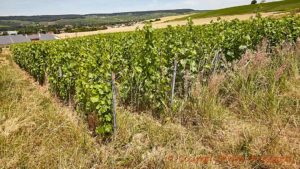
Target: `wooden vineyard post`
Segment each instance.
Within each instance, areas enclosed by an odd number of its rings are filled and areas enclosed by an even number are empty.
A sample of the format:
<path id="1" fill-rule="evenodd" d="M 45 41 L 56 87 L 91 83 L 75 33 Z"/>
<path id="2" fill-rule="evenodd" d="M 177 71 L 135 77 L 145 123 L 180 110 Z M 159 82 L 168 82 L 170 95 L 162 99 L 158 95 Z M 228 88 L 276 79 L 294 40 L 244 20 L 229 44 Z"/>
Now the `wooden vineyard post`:
<path id="1" fill-rule="evenodd" d="M 174 60 L 174 68 L 173 75 L 172 84 L 171 95 L 171 99 L 170 104 L 172 107 L 174 97 L 175 87 L 176 78 L 177 68 L 177 62 L 178 61 Z"/>
<path id="2" fill-rule="evenodd" d="M 59 79 L 60 77 L 61 79 L 63 75 L 62 74 L 62 69 L 60 65 L 58 72 Z"/>
<path id="3" fill-rule="evenodd" d="M 70 108 L 72 106 L 71 99 L 71 81 L 70 81 L 68 93 L 68 102 Z"/>
<path id="4" fill-rule="evenodd" d="M 68 95 L 69 93 L 69 98 L 68 99 L 69 103 L 69 107 L 72 107 L 72 89 L 71 91 L 72 82 L 74 78 L 72 76 L 70 79 L 69 88 Z"/>
<path id="5" fill-rule="evenodd" d="M 189 86 L 190 74 L 189 70 L 186 69 L 184 72 L 184 96 L 185 102 L 188 98 L 189 94 Z"/>
<path id="6" fill-rule="evenodd" d="M 62 77 L 63 76 L 62 71 L 62 69 L 60 65 L 58 68 L 58 78 L 60 82 Z M 55 85 L 55 97 L 58 97 L 58 92 L 57 85 Z"/>
<path id="7" fill-rule="evenodd" d="M 216 55 L 212 62 L 212 66 L 213 66 L 212 70 L 212 74 L 214 74 L 217 68 L 217 65 L 220 59 L 220 54 L 221 56 L 220 52 L 216 52 L 218 53 Z"/>
<path id="8" fill-rule="evenodd" d="M 113 110 L 113 122 L 114 133 L 115 135 L 117 126 L 116 117 L 116 96 L 115 81 L 115 75 L 112 71 L 111 78 L 112 76 L 112 82 L 111 80 L 112 86 L 112 90 L 113 102 L 112 106 Z"/>

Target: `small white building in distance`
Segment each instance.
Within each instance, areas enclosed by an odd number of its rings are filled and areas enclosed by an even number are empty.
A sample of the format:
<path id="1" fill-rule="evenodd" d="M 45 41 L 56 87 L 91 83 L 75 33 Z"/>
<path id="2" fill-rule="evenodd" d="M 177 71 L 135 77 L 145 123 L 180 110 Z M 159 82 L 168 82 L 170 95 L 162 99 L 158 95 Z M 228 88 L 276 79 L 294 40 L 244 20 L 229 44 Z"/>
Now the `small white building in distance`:
<path id="1" fill-rule="evenodd" d="M 19 33 L 16 31 L 7 31 L 7 34 L 10 35 L 17 35 Z"/>

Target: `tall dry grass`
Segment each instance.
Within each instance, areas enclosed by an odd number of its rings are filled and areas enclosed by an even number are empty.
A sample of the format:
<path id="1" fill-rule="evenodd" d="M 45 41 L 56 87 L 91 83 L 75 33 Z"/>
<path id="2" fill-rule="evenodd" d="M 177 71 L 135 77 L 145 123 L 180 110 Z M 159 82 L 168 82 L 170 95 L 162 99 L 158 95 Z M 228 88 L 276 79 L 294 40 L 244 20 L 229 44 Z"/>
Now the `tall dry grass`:
<path id="1" fill-rule="evenodd" d="M 225 73 L 216 73 L 210 76 L 207 84 L 198 83 L 194 86 L 191 99 L 187 102 L 181 103 L 179 108 L 173 113 L 173 121 L 181 124 L 196 133 L 202 136 L 202 144 L 211 148 L 212 152 L 218 154 L 224 153 L 237 155 L 250 156 L 292 156 L 295 161 L 294 165 L 280 164 L 265 164 L 260 161 L 246 163 L 242 168 L 296 168 L 299 166 L 300 156 L 299 139 L 300 141 L 300 109 L 299 105 L 300 101 L 300 77 L 299 79 L 300 56 L 299 45 L 286 43 L 272 50 L 273 52 L 268 51 L 267 42 L 264 41 L 257 51 L 247 51 L 241 59 L 232 66 L 232 70 Z M 231 167 L 232 163 L 227 165 Z"/>
<path id="2" fill-rule="evenodd" d="M 33 84 L 28 77 L 27 77 L 10 62 L 7 57 L 0 56 L 1 60 L 5 60 L 5 62 L 1 62 L 0 71 L 0 160 L 0 168 L 9 168 L 13 169 L 18 168 L 90 168 L 94 155 L 94 143 L 83 123 L 77 118 L 72 116 L 70 111 L 54 101 L 52 98 L 44 94 L 42 90 L 37 90 L 38 86 Z"/>

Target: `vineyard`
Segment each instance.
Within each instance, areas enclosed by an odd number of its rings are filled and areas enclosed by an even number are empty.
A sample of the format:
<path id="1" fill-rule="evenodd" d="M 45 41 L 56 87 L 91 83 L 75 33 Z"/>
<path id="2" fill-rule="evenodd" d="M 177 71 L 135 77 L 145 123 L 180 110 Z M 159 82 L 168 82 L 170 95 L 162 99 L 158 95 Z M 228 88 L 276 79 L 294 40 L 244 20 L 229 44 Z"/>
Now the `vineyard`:
<path id="1" fill-rule="evenodd" d="M 295 43 L 300 34 L 300 18 L 296 16 L 290 16 L 278 19 L 272 18 L 262 18 L 258 17 L 245 21 L 234 20 L 230 21 L 218 21 L 208 25 L 194 26 L 190 19 L 187 26 L 169 27 L 165 29 L 154 30 L 149 24 L 142 29 L 127 33 L 106 34 L 88 37 L 46 42 L 27 43 L 16 45 L 12 47 L 13 58 L 16 63 L 36 79 L 41 85 L 48 84 L 52 93 L 63 101 L 75 107 L 77 111 L 87 116 L 96 113 L 98 121 L 96 130 L 98 134 L 110 135 L 114 129 L 114 115 L 116 103 L 125 107 L 130 107 L 138 111 L 150 110 L 155 117 L 167 116 L 178 108 L 180 104 L 192 98 L 191 91 L 195 83 L 199 82 L 204 85 L 213 74 L 234 70 L 233 64 L 248 50 L 255 50 L 262 41 L 267 41 L 267 52 L 272 52 L 274 47 L 285 42 Z"/>

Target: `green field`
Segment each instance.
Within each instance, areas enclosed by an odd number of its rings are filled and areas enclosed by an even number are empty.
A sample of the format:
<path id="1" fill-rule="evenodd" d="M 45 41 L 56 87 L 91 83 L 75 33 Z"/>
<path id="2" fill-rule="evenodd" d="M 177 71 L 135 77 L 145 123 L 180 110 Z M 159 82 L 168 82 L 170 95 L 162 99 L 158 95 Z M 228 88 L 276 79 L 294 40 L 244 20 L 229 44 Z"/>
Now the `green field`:
<path id="1" fill-rule="evenodd" d="M 239 6 L 221 9 L 206 12 L 202 13 L 198 13 L 190 16 L 191 18 L 196 19 L 201 18 L 214 17 L 230 15 L 244 14 L 260 12 L 268 12 L 287 11 L 292 11 L 300 9 L 300 1 L 298 0 L 283 0 L 285 1 L 272 2 L 259 4 L 253 5 L 249 5 Z M 186 17 L 182 18 L 176 20 L 185 20 L 188 18 Z"/>

